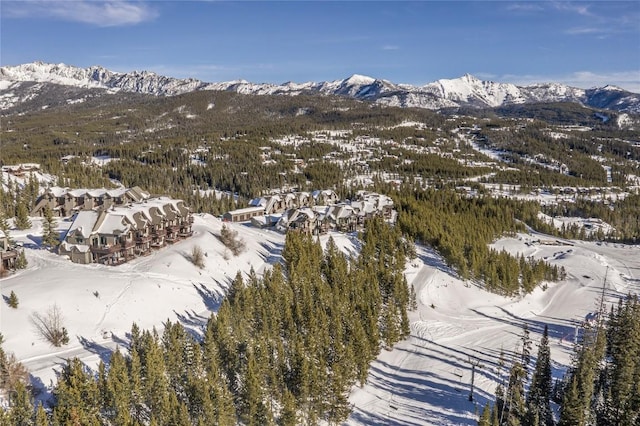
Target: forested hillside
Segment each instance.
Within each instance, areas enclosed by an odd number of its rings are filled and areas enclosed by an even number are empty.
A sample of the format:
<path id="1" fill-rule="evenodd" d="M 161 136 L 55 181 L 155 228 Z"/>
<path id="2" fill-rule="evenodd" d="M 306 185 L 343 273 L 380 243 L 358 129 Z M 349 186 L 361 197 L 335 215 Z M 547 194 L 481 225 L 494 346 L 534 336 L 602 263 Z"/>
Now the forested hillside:
<path id="1" fill-rule="evenodd" d="M 53 391 L 55 398 L 51 415 L 44 415 L 41 409 L 34 412 L 32 398 L 21 381 L 11 386 L 9 412 L 0 411 L 3 425 L 53 424 L 104 425 L 231 425 L 240 422 L 247 425 L 340 423 L 349 414 L 348 393 L 353 385 L 365 383 L 370 363 L 382 348 L 390 348 L 409 333 L 407 311 L 412 303 L 412 294 L 403 275 L 408 246 L 397 228 L 391 228 L 378 219 L 369 223 L 362 237 L 362 253 L 354 258 L 348 258 L 330 241 L 324 254 L 319 244 L 305 234 L 289 233 L 283 250 L 284 266 L 277 265 L 259 278 L 254 272 L 247 276 L 237 275 L 217 313 L 210 318 L 204 329 L 188 330 L 184 325 L 167 321 L 161 332 L 132 326 L 128 353 L 114 352 L 106 364 L 101 362 L 97 376 L 85 370 L 77 359 L 68 360 Z M 3 361 L 1 371 L 6 371 L 7 362 Z"/>

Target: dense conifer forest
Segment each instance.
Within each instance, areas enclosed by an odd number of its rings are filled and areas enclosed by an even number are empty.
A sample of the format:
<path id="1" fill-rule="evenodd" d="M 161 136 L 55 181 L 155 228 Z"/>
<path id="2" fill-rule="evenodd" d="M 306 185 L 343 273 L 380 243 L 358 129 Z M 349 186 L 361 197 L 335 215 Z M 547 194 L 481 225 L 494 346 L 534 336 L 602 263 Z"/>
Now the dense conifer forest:
<path id="1" fill-rule="evenodd" d="M 524 230 L 523 222 L 535 216 L 537 209 L 536 203 L 513 200 L 504 198 L 478 197 L 472 198 L 464 197 L 450 189 L 431 189 L 423 190 L 407 188 L 396 193 L 399 215 L 398 225 L 405 234 L 418 241 L 436 248 L 451 265 L 455 267 L 464 279 L 479 279 L 489 291 L 506 295 L 512 295 L 531 292 L 540 282 L 562 279 L 565 272 L 540 260 L 526 259 L 522 256 L 518 258 L 490 248 L 489 244 L 499 237 Z"/>

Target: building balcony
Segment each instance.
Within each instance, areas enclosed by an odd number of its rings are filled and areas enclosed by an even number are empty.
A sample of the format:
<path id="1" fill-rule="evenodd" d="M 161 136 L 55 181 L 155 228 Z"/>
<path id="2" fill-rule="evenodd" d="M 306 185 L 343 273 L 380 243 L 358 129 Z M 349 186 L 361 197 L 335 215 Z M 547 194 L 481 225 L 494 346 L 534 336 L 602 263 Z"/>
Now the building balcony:
<path id="1" fill-rule="evenodd" d="M 138 236 L 136 237 L 136 241 L 138 244 L 142 244 L 150 242 L 152 239 L 153 238 L 149 235 L 141 235 L 143 236 Z"/>
<path id="2" fill-rule="evenodd" d="M 135 246 L 136 242 L 133 240 L 123 240 L 121 243 L 121 247 L 125 249 L 133 248 Z"/>
<path id="3" fill-rule="evenodd" d="M 101 245 L 97 246 L 91 246 L 90 249 L 91 252 L 97 254 L 109 254 L 114 253 L 120 250 L 121 246 L 119 245 Z"/>
<path id="4" fill-rule="evenodd" d="M 0 259 L 4 260 L 6 259 L 10 259 L 17 258 L 18 254 L 19 253 L 15 250 L 7 250 L 9 251 L 4 251 L 0 252 Z"/>
<path id="5" fill-rule="evenodd" d="M 166 235 L 167 234 L 167 230 L 165 229 L 156 229 L 152 231 L 152 235 L 157 237 L 161 237 Z"/>

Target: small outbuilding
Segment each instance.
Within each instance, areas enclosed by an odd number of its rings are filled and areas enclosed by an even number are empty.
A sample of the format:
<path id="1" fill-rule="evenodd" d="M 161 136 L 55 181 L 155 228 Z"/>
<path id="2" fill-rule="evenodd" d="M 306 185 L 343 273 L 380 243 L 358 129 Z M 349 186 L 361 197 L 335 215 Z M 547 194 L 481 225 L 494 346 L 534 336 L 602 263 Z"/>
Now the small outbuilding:
<path id="1" fill-rule="evenodd" d="M 250 207 L 234 210 L 228 212 L 223 215 L 223 220 L 229 222 L 239 222 L 250 221 L 252 217 L 261 216 L 265 214 L 265 208 L 261 206 L 257 206 L 253 207 Z"/>

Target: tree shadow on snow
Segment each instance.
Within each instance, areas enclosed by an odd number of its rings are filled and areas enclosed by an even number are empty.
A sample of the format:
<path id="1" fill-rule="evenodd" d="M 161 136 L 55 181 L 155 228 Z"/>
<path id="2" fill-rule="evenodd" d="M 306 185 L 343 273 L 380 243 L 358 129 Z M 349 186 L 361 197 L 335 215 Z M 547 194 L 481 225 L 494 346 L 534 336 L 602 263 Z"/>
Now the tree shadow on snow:
<path id="1" fill-rule="evenodd" d="M 131 334 L 129 333 L 125 333 L 125 338 L 122 338 L 113 333 L 111 335 L 112 340 L 120 347 L 125 348 L 128 352 L 131 348 Z"/>
<path id="2" fill-rule="evenodd" d="M 225 296 L 223 292 L 210 289 L 202 283 L 192 283 L 196 291 L 202 299 L 205 306 L 209 311 L 213 312 L 217 312 L 221 304 L 224 297 Z M 223 284 L 216 280 L 215 280 L 218 285 L 218 288 L 228 288 L 230 283 L 227 283 L 225 287 Z"/>
<path id="3" fill-rule="evenodd" d="M 208 322 L 209 318 L 199 314 L 192 310 L 191 312 L 185 311 L 185 313 L 181 314 L 174 310 L 174 312 L 178 319 L 180 323 L 189 334 L 197 341 L 202 341 L 204 335 L 204 331 Z"/>
<path id="4" fill-rule="evenodd" d="M 30 243 L 25 243 L 24 242 L 23 247 L 31 249 L 38 249 L 42 247 L 43 237 L 39 235 L 28 234 L 27 237 L 30 241 L 33 241 Z"/>
<path id="5" fill-rule="evenodd" d="M 439 419 L 442 423 L 464 425 L 477 425 L 476 408 L 484 406 L 489 397 L 480 389 L 476 388 L 474 392 L 474 401 L 469 401 L 469 385 L 459 382 L 452 374 L 450 379 L 434 372 L 407 368 L 391 365 L 382 361 L 376 361 L 372 364 L 367 382 L 389 397 L 380 398 L 387 401 L 382 403 L 378 402 L 369 409 L 365 406 L 355 409 L 351 415 L 352 419 L 363 424 L 372 425 L 424 425 L 426 419 Z M 445 412 L 437 407 L 451 407 L 451 412 Z"/>
<path id="6" fill-rule="evenodd" d="M 268 242 L 260 242 L 260 244 L 265 251 L 259 253 L 263 260 L 268 263 L 272 265 L 278 264 L 284 265 L 284 260 L 282 257 L 282 253 L 284 246 L 284 244 L 267 241 Z"/>
<path id="7" fill-rule="evenodd" d="M 459 275 L 455 271 L 454 269 L 446 265 L 445 260 L 438 255 L 434 249 L 426 246 L 421 248 L 423 249 L 418 251 L 417 258 L 426 266 L 433 268 L 450 276 L 450 277 L 460 279 Z"/>
<path id="8" fill-rule="evenodd" d="M 86 350 L 99 356 L 100 360 L 106 365 L 108 365 L 110 361 L 111 355 L 113 351 L 111 348 L 102 345 L 92 340 L 90 340 L 82 336 L 78 336 L 79 341 Z"/>

